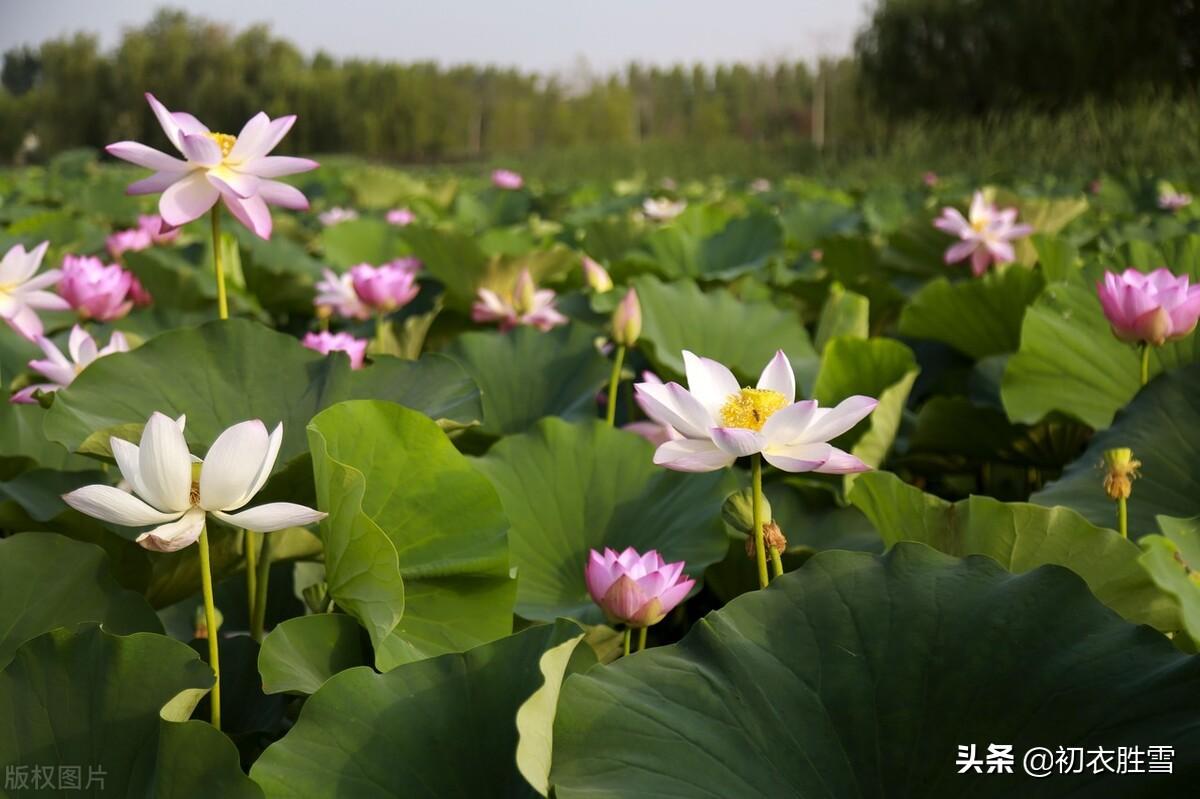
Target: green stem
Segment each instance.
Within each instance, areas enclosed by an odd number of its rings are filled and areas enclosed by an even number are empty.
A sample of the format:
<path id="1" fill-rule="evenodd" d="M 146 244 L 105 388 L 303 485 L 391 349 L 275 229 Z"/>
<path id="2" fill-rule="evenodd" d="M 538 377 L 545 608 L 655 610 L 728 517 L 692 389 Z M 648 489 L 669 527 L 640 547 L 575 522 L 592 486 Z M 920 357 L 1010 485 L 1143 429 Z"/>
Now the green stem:
<path id="1" fill-rule="evenodd" d="M 1148 384 L 1149 377 L 1150 355 L 1150 348 L 1149 344 L 1143 344 L 1141 355 L 1141 370 L 1140 374 L 1142 387 Z"/>
<path id="2" fill-rule="evenodd" d="M 210 695 L 211 719 L 212 724 L 217 730 L 221 730 L 220 711 L 220 673 L 218 640 L 219 632 L 216 620 L 208 534 L 206 526 L 202 528 L 199 540 L 199 551 L 203 599 L 204 603 L 209 655 L 209 664 L 216 676 Z"/>
<path id="3" fill-rule="evenodd" d="M 641 651 L 645 649 L 648 629 L 646 626 L 639 629 L 639 636 L 638 640 L 637 651 Z"/>
<path id="4" fill-rule="evenodd" d="M 214 268 L 217 285 L 219 318 L 224 320 L 229 318 L 224 272 L 221 253 L 220 214 L 220 204 L 213 206 L 211 216 Z"/>
<path id="5" fill-rule="evenodd" d="M 255 641 L 261 641 L 263 637 L 271 559 L 270 553 L 271 545 L 271 536 L 262 533 L 260 550 L 258 556 L 256 586 L 256 594 L 254 602 L 254 611 L 251 621 L 251 634 Z"/>
<path id="6" fill-rule="evenodd" d="M 256 533 L 246 529 L 243 533 L 243 543 L 246 580 L 248 615 L 248 619 L 252 621 L 254 617 L 254 611 L 257 593 L 256 587 L 257 581 L 257 550 Z"/>
<path id="7" fill-rule="evenodd" d="M 1128 538 L 1128 524 L 1127 501 L 1124 497 L 1117 499 L 1118 505 L 1118 530 L 1123 538 Z"/>
<path id="8" fill-rule="evenodd" d="M 632 628 L 627 626 L 624 633 L 624 655 L 627 656 L 630 654 L 631 644 L 631 636 Z"/>
<path id="9" fill-rule="evenodd" d="M 375 331 L 375 349 L 376 353 L 381 354 L 385 353 L 388 348 L 387 341 L 390 324 L 387 320 L 387 313 L 381 313 L 376 316 Z"/>
<path id="10" fill-rule="evenodd" d="M 618 345 L 615 355 L 610 379 L 606 407 L 606 419 L 608 426 L 613 427 L 615 422 L 616 403 L 621 371 L 626 350 L 625 345 Z"/>
<path id="11" fill-rule="evenodd" d="M 772 571 L 773 577 L 783 576 L 784 570 L 780 553 L 772 546 L 771 551 Z"/>
<path id="12" fill-rule="evenodd" d="M 753 519 L 755 542 L 755 554 L 760 588 L 765 588 L 769 582 L 766 559 L 762 511 L 763 494 L 762 489 L 762 476 L 761 453 L 754 453 L 752 458 L 753 510 Z"/>

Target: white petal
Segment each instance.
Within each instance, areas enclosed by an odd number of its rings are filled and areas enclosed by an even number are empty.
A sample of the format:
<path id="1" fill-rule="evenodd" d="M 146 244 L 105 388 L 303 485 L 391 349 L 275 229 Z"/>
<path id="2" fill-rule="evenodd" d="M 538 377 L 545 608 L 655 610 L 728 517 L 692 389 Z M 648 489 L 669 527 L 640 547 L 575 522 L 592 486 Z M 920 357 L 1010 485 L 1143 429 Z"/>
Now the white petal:
<path id="1" fill-rule="evenodd" d="M 137 444 L 115 437 L 110 437 L 110 447 L 123 478 L 132 488 L 135 494 L 145 497 L 145 491 L 139 471 L 139 450 Z"/>
<path id="2" fill-rule="evenodd" d="M 825 463 L 834 449 L 827 444 L 803 444 L 791 446 L 770 446 L 763 454 L 764 459 L 772 465 L 784 471 L 793 472 L 805 472 L 817 470 Z"/>
<path id="3" fill-rule="evenodd" d="M 172 552 L 180 550 L 194 543 L 202 533 L 205 520 L 205 513 L 200 508 L 192 508 L 177 521 L 162 525 L 140 535 L 136 540 L 138 544 L 149 550 L 160 552 Z"/>
<path id="4" fill-rule="evenodd" d="M 139 166 L 161 172 L 182 172 L 187 170 L 188 166 L 186 162 L 137 142 L 129 141 L 124 141 L 109 145 L 105 149 L 111 155 Z"/>
<path id="5" fill-rule="evenodd" d="M 294 210 L 305 210 L 309 208 L 309 203 L 305 195 L 298 189 L 288 184 L 273 180 L 263 180 L 259 188 L 259 194 L 267 203 Z"/>
<path id="6" fill-rule="evenodd" d="M 723 451 L 710 441 L 704 440 L 681 439 L 667 442 L 659 446 L 654 455 L 654 463 L 676 471 L 693 472 L 705 472 L 714 471 L 729 466 L 736 460 L 735 456 Z"/>
<path id="7" fill-rule="evenodd" d="M 145 426 L 139 445 L 139 470 L 145 490 L 144 498 L 154 506 L 168 510 L 182 512 L 190 506 L 191 473 L 191 458 L 182 432 L 177 423 L 161 413 L 155 412 Z"/>
<path id="8" fill-rule="evenodd" d="M 844 400 L 832 409 L 823 409 L 825 413 L 819 413 L 804 432 L 799 441 L 806 443 L 828 442 L 847 431 L 874 410 L 878 403 L 876 399 L 860 395 L 854 395 Z"/>
<path id="9" fill-rule="evenodd" d="M 223 431 L 213 444 L 204 459 L 200 477 L 200 505 L 208 511 L 230 510 L 244 505 L 252 496 L 252 491 L 268 450 L 269 437 L 265 425 L 259 420 L 250 420 L 232 426 Z"/>
<path id="10" fill-rule="evenodd" d="M 794 373 L 789 360 L 783 351 L 779 350 L 763 370 L 757 384 L 756 388 L 775 391 L 783 395 L 789 405 L 795 401 L 795 380 Z"/>
<path id="11" fill-rule="evenodd" d="M 131 494 L 114 487 L 100 484 L 95 484 L 82 487 L 63 496 L 64 502 L 75 510 L 103 521 L 130 527 L 137 527 L 171 521 L 179 517 L 180 512 L 166 513 L 160 512 Z"/>
<path id="12" fill-rule="evenodd" d="M 270 435 L 267 452 L 263 460 L 261 468 L 249 495 L 251 498 L 259 492 L 268 480 L 274 467 L 282 443 L 283 427 L 280 422 Z"/>
<path id="13" fill-rule="evenodd" d="M 809 424 L 813 421 L 819 404 L 814 400 L 805 400 L 788 406 L 771 415 L 764 424 L 762 431 L 769 441 L 780 444 L 790 444 L 800 440 Z"/>
<path id="14" fill-rule="evenodd" d="M 328 514 L 294 503 L 279 502 L 266 504 L 231 514 L 215 511 L 213 515 L 232 526 L 258 532 L 270 532 L 290 527 L 303 526 L 319 521 Z"/>
<path id="15" fill-rule="evenodd" d="M 181 149 L 181 133 L 179 124 L 173 117 L 170 111 L 150 93 L 146 93 L 145 96 L 165 134 L 174 146 Z"/>
<path id="16" fill-rule="evenodd" d="M 731 427 L 714 427 L 711 431 L 712 440 L 719 448 L 728 453 L 739 457 L 761 452 L 766 444 L 767 438 L 760 433 L 750 429 Z"/>
<path id="17" fill-rule="evenodd" d="M 684 359 L 689 391 L 705 406 L 713 419 L 720 419 L 720 408 L 727 402 L 730 396 L 739 393 L 740 387 L 733 375 L 725 366 L 713 360 L 699 357 L 686 350 L 682 354 Z"/>
<path id="18" fill-rule="evenodd" d="M 643 383 L 635 385 L 635 391 L 643 409 L 650 417 L 660 424 L 674 428 L 690 438 L 704 439 L 709 437 L 707 431 L 711 424 L 707 410 L 689 393 L 682 386 L 672 383 L 679 391 L 671 392 L 667 385 Z M 684 402 L 688 403 L 688 412 L 684 412 L 678 400 L 686 395 Z"/>
<path id="19" fill-rule="evenodd" d="M 318 162 L 309 159 L 285 156 L 267 156 L 243 162 L 239 166 L 239 170 L 265 178 L 275 178 L 309 171 L 318 167 Z"/>
<path id="20" fill-rule="evenodd" d="M 212 137 L 202 134 L 186 134 L 181 137 L 180 143 L 181 149 L 189 162 L 206 167 L 213 167 L 221 163 L 222 157 L 222 151 L 220 146 Z"/>
<path id="21" fill-rule="evenodd" d="M 270 120 L 266 113 L 259 112 L 246 122 L 241 131 L 237 134 L 236 141 L 229 155 L 228 160 L 233 163 L 240 163 L 257 152 L 267 137 L 270 125 Z"/>
<path id="22" fill-rule="evenodd" d="M 831 452 L 827 460 L 814 471 L 826 474 L 848 474 L 868 471 L 872 468 L 856 456 L 834 447 L 830 447 Z"/>
<path id="23" fill-rule="evenodd" d="M 72 329 L 68 343 L 68 349 L 74 364 L 85 365 L 95 359 L 97 352 L 96 342 L 80 325 L 75 325 Z"/>

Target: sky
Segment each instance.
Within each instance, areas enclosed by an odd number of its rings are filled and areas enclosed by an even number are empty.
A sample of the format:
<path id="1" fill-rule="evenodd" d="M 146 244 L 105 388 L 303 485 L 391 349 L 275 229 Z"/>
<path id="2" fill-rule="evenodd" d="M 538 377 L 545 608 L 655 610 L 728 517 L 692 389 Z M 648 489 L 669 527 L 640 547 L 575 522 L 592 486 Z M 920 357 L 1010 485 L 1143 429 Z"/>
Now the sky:
<path id="1" fill-rule="evenodd" d="M 200 16 L 242 27 L 262 22 L 309 54 L 321 49 L 335 56 L 373 58 L 396 61 L 432 60 L 442 64 L 487 63 L 546 73 L 567 73 L 585 63 L 598 72 L 608 72 L 635 60 L 644 64 L 759 62 L 812 59 L 849 53 L 856 32 L 868 18 L 867 0 L 436 0 L 206 0 L 202 3 L 174 3 Z M 0 0 L 0 51 L 83 30 L 97 34 L 105 49 L 117 44 L 122 28 L 144 24 L 164 0 Z"/>

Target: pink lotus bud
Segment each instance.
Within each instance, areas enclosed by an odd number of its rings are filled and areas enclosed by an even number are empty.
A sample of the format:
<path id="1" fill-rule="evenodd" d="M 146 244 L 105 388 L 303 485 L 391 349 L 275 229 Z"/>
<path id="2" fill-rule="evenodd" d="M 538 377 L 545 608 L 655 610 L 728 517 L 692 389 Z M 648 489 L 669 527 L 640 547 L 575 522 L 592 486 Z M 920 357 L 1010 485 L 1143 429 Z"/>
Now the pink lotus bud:
<path id="1" fill-rule="evenodd" d="M 529 269 L 523 269 L 517 279 L 513 294 L 513 303 L 518 313 L 525 313 L 535 308 L 536 302 L 537 289 Z"/>
<path id="2" fill-rule="evenodd" d="M 612 323 L 613 340 L 619 345 L 628 347 L 634 345 L 640 335 L 642 327 L 642 313 L 636 290 L 630 289 L 620 303 L 614 313 Z"/>
<path id="3" fill-rule="evenodd" d="M 522 188 L 524 184 L 524 179 L 520 174 L 510 170 L 504 169 L 497 169 L 491 173 L 491 183 L 497 188 L 508 190 L 517 190 Z"/>
<path id="4" fill-rule="evenodd" d="M 362 369 L 368 344 L 368 340 L 356 338 L 346 333 L 332 333 L 324 332 L 310 332 L 305 335 L 302 341 L 303 346 L 326 355 L 332 352 L 345 352 L 349 357 L 352 369 Z"/>
<path id="5" fill-rule="evenodd" d="M 134 276 L 117 264 L 105 265 L 97 258 L 66 255 L 63 260 L 61 275 L 57 287 L 58 292 L 82 318 L 103 321 L 111 321 L 125 316 L 133 306 L 133 300 L 129 296 Z"/>
<path id="6" fill-rule="evenodd" d="M 135 307 L 145 307 L 153 304 L 153 297 L 149 291 L 144 288 L 140 281 L 136 276 L 132 276 L 130 291 L 130 295 Z"/>
<path id="7" fill-rule="evenodd" d="M 367 264 L 361 264 L 351 268 L 349 272 L 354 291 L 363 304 L 378 312 L 390 312 L 406 305 L 414 299 L 420 291 L 415 278 L 415 270 L 390 264 L 374 267 Z"/>
<path id="8" fill-rule="evenodd" d="M 632 627 L 648 627 L 660 621 L 684 599 L 696 582 L 683 576 L 684 561 L 667 564 L 654 549 L 642 556 L 631 546 L 619 554 L 607 547 L 603 553 L 591 549 L 585 569 L 585 578 L 590 595 L 612 621 L 624 623 Z"/>
<path id="9" fill-rule="evenodd" d="M 391 209 L 386 213 L 386 221 L 391 224 L 403 227 L 408 225 L 416 221 L 416 214 L 407 208 Z"/>
<path id="10" fill-rule="evenodd" d="M 939 183 L 939 177 L 935 171 L 926 171 L 922 177 L 923 184 L 928 188 L 933 188 Z"/>
<path id="11" fill-rule="evenodd" d="M 582 264 L 587 284 L 595 293 L 604 293 L 612 289 L 614 285 L 610 275 L 600 263 L 585 255 L 582 259 Z"/>
<path id="12" fill-rule="evenodd" d="M 1200 316 L 1200 285 L 1192 286 L 1187 276 L 1176 276 L 1164 267 L 1147 274 L 1131 267 L 1121 274 L 1106 272 L 1103 280 L 1096 285 L 1099 299 L 1114 333 L 1120 340 L 1128 342 L 1142 342 L 1158 346 L 1168 341 L 1184 337 L 1193 331 Z"/>

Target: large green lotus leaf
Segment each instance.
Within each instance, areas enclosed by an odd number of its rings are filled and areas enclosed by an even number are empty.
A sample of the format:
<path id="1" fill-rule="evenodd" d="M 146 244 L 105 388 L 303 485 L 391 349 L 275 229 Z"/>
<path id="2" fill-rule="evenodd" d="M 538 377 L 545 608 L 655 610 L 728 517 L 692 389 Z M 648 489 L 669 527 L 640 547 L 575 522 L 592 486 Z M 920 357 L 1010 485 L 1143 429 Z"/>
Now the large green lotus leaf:
<path id="1" fill-rule="evenodd" d="M 975 359 L 997 354 L 1016 351 L 1019 345 L 1022 319 L 1026 309 L 1043 289 L 1043 279 L 1037 271 L 1014 266 L 1003 270 L 989 272 L 980 279 L 971 279 L 952 283 L 944 276 L 925 285 L 903 309 L 899 323 L 899 332 L 905 336 L 942 342 Z"/>
<path id="2" fill-rule="evenodd" d="M 823 238 L 834 234 L 854 232 L 862 222 L 862 217 L 849 200 L 838 202 L 826 199 L 796 202 L 781 214 L 780 221 L 785 231 L 787 244 L 794 249 L 801 250 L 812 248 Z"/>
<path id="3" fill-rule="evenodd" d="M 610 428 L 597 420 L 572 424 L 556 419 L 546 419 L 524 434 L 501 439 L 477 464 L 497 488 L 511 524 L 510 543 L 513 562 L 519 575 L 516 612 L 527 619 L 547 621 L 562 616 L 590 623 L 602 622 L 604 616 L 589 597 L 583 575 L 589 549 L 636 547 L 641 552 L 656 548 L 667 561 L 687 560 L 686 572 L 696 577 L 724 555 L 728 543 L 719 517 L 724 498 L 737 487 L 730 473 L 681 474 L 652 465 L 653 446 L 634 434 Z"/>
<path id="4" fill-rule="evenodd" d="M 259 758 L 250 773 L 269 797 L 298 799 L 352 796 L 356 799 L 479 797 L 536 797 L 516 768 L 517 730 L 514 720 L 518 708 L 543 681 L 537 665 L 544 652 L 581 632 L 574 624 L 562 623 L 539 626 L 463 653 L 447 654 L 378 674 L 366 668 L 351 669 L 334 676 L 307 700 L 295 726 Z"/>
<path id="5" fill-rule="evenodd" d="M 321 613 L 286 620 L 274 628 L 264 639 L 258 661 L 258 669 L 262 676 L 262 690 L 268 694 L 287 692 L 312 694 L 333 675 L 350 668 L 367 664 L 370 660 L 369 650 L 364 646 L 363 629 L 352 615 L 337 613 Z"/>
<path id="6" fill-rule="evenodd" d="M 507 332 L 474 332 L 460 335 L 445 352 L 460 364 L 477 384 L 482 395 L 482 432 L 496 436 L 521 432 L 545 416 L 560 416 L 573 419 L 595 417 L 597 411 L 596 396 L 609 378 L 611 366 L 595 347 L 593 332 L 580 324 L 572 324 L 543 333 L 531 327 L 522 326 Z"/>
<path id="7" fill-rule="evenodd" d="M 955 556 L 986 555 L 1016 574 L 1048 564 L 1063 566 L 1082 576 L 1098 599 L 1130 621 L 1149 624 L 1165 632 L 1179 628 L 1178 608 L 1170 597 L 1157 588 L 1138 562 L 1140 548 L 1110 529 L 1098 528 L 1070 509 L 1043 507 L 1026 503 L 1004 503 L 989 497 L 973 496 L 955 504 L 925 493 L 887 472 L 865 473 L 850 492 L 849 500 L 869 517 L 889 547 L 901 541 L 918 541 Z"/>
<path id="8" fill-rule="evenodd" d="M 37 405 L 13 404 L 0 396 L 0 439 L 3 443 L 3 449 L 0 455 L 0 479 L 7 479 L 15 476 L 21 472 L 38 466 L 53 469 L 83 469 L 94 468 L 95 463 L 76 455 L 59 444 L 47 439 L 43 432 L 43 424 L 47 411 Z"/>
<path id="9" fill-rule="evenodd" d="M 26 643 L 0 675 L 0 764 L 10 775 L 15 768 L 52 767 L 55 788 L 59 786 L 59 766 L 81 766 L 81 786 L 88 785 L 89 772 L 100 780 L 86 789 L 66 788 L 56 795 L 143 797 L 256 799 L 263 793 L 241 771 L 233 742 L 203 721 L 186 721 L 196 703 L 214 682 L 212 672 L 189 647 L 164 636 L 146 633 L 115 637 L 97 626 L 85 625 L 74 630 L 58 629 Z"/>
<path id="10" fill-rule="evenodd" d="M 883 557 L 847 552 L 820 552 L 800 568 L 706 616 L 679 642 L 566 678 L 554 730 L 553 786 L 558 799 L 640 796 L 683 797 L 1059 797 L 1064 796 L 1173 797 L 1197 775 L 1200 728 L 1194 721 L 1200 710 L 1200 659 L 1180 654 L 1159 632 L 1125 623 L 1091 596 L 1083 582 L 1066 570 L 1052 566 L 1013 576 L 986 558 L 955 559 L 916 544 L 901 544 Z M 1174 774 L 1058 774 L 1041 781 L 1022 775 L 1022 755 L 1032 747 L 1146 747 L 1151 739 L 1174 748 Z M 992 743 L 1013 745 L 1015 774 L 955 773 L 959 746 L 974 746 L 982 759 Z"/>
<path id="11" fill-rule="evenodd" d="M 1159 515 L 1158 523 L 1163 535 L 1145 535 L 1138 541 L 1144 551 L 1140 561 L 1159 588 L 1175 598 L 1179 605 L 1183 633 L 1189 637 L 1193 647 L 1200 647 L 1200 518 L 1180 519 Z"/>
<path id="12" fill-rule="evenodd" d="M 744 273 L 761 268 L 769 257 L 782 247 L 783 230 L 775 217 L 767 213 L 756 213 L 749 216 L 731 220 L 720 232 L 704 241 L 700 247 L 697 266 L 698 270 L 697 277 L 730 279 Z"/>
<path id="13" fill-rule="evenodd" d="M 814 346 L 819 351 L 823 351 L 827 342 L 834 338 L 843 336 L 864 339 L 869 337 L 869 300 L 862 295 L 845 290 L 840 284 L 833 284 L 820 315 L 815 335 Z"/>
<path id="14" fill-rule="evenodd" d="M 368 631 L 376 650 L 376 666 L 385 670 L 402 663 L 469 648 L 510 633 L 516 584 L 509 574 L 507 521 L 495 490 L 428 417 L 390 402 L 352 401 L 336 404 L 315 417 L 308 427 L 319 507 L 330 514 L 321 524 L 329 593 L 338 606 L 355 616 Z"/>
<path id="15" fill-rule="evenodd" d="M 780 308 L 766 301 L 741 301 L 723 287 L 704 292 L 691 280 L 664 283 L 646 274 L 633 280 L 643 312 L 643 331 L 639 343 L 658 368 L 671 375 L 681 375 L 685 372 L 681 351 L 685 349 L 725 364 L 741 379 L 752 384 L 777 350 L 782 349 L 794 361 L 816 356 L 808 334 L 798 313 Z"/>
<path id="16" fill-rule="evenodd" d="M 1085 451 L 1063 471 L 1062 476 L 1031 497 L 1031 501 L 1044 505 L 1066 505 L 1097 524 L 1111 527 L 1116 525 L 1116 505 L 1104 492 L 1102 462 L 1104 451 L 1114 448 L 1131 448 L 1135 458 L 1141 461 L 1140 477 L 1135 480 L 1128 506 L 1130 537 L 1137 538 L 1156 529 L 1155 517 L 1160 514 L 1182 518 L 1200 514 L 1200 473 L 1196 470 L 1200 456 L 1200 363 L 1170 372 L 1153 380 L 1117 417 L 1113 425 L 1095 436 Z"/>
<path id="17" fill-rule="evenodd" d="M 265 241 L 240 225 L 233 230 L 240 248 L 242 267 L 248 290 L 269 310 L 284 313 L 311 314 L 313 310 L 314 284 L 322 278 L 322 266 L 300 243 L 282 236 L 277 236 Z"/>
<path id="18" fill-rule="evenodd" d="M 137 632 L 162 632 L 162 626 L 153 610 L 139 594 L 121 588 L 110 573 L 108 558 L 101 548 L 50 533 L 23 533 L 0 540 L 0 669 L 7 664 L 15 651 L 25 642 L 55 628 L 72 626 L 85 622 L 102 622 L 109 631 L 121 634 Z"/>
<path id="19" fill-rule="evenodd" d="M 478 391 L 463 370 L 444 357 L 431 355 L 414 362 L 384 357 L 365 369 L 352 371 L 346 357 L 327 357 L 303 347 L 297 339 L 245 320 L 226 320 L 161 334 L 132 352 L 112 355 L 95 362 L 66 389 L 59 391 L 45 421 L 46 436 L 75 452 L 92 434 L 122 425 L 143 425 L 153 411 L 187 416 L 186 435 L 195 453 L 201 454 L 227 426 L 248 419 L 259 418 L 272 427 L 279 421 L 284 424 L 284 436 L 275 471 L 282 471 L 289 461 L 307 452 L 303 426 L 322 408 L 346 399 L 375 398 L 398 402 L 434 417 L 469 423 L 480 415 Z"/>
<path id="20" fill-rule="evenodd" d="M 324 228 L 320 236 L 320 246 L 326 261 L 335 266 L 344 268 L 363 263 L 379 265 L 409 253 L 409 249 L 399 227 L 388 223 L 381 219 L 363 219 L 350 220 Z"/>

